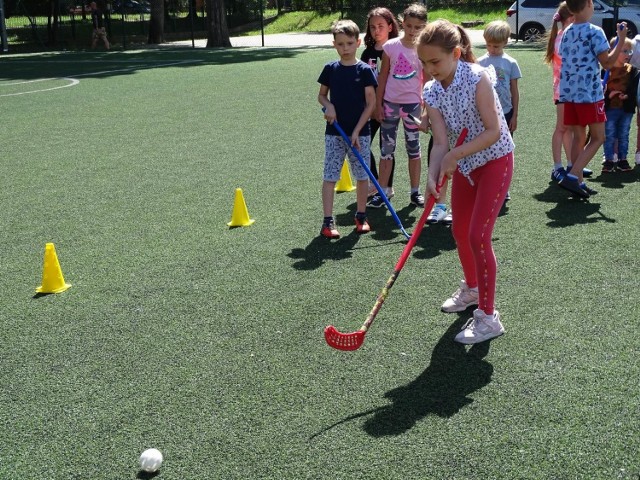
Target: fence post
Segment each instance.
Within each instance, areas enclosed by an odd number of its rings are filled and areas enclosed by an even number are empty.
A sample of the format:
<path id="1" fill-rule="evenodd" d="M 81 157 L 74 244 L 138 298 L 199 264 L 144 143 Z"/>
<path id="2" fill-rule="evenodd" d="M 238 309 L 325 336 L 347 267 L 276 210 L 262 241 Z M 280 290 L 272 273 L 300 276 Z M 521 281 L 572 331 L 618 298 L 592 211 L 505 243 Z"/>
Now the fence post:
<path id="1" fill-rule="evenodd" d="M 261 35 L 262 47 L 266 46 L 265 45 L 264 32 L 264 15 L 263 0 L 258 0 L 260 5 L 260 13 L 261 31 Z"/>
<path id="2" fill-rule="evenodd" d="M 123 50 L 126 50 L 127 46 L 126 45 L 126 37 L 127 39 L 126 28 L 125 19 L 124 8 L 122 8 L 121 17 L 122 22 L 123 40 Z"/>
<path id="3" fill-rule="evenodd" d="M 2 47 L 3 52 L 8 52 L 7 36 L 5 20 L 4 7 L 4 1 L 0 0 L 0 35 Z"/>

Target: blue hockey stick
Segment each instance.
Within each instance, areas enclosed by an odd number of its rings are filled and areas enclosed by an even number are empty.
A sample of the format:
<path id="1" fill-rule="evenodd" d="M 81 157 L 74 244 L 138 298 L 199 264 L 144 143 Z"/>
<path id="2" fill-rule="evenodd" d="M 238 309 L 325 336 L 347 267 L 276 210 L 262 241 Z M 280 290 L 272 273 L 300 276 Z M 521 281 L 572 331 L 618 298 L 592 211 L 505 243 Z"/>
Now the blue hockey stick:
<path id="1" fill-rule="evenodd" d="M 360 163 L 367 173 L 387 207 L 393 218 L 403 234 L 408 239 L 412 238 L 411 237 L 404 228 L 401 221 L 389 201 L 382 188 L 374 176 L 358 150 L 354 147 L 349 138 L 335 119 L 332 125 L 333 125 L 356 156 Z"/>

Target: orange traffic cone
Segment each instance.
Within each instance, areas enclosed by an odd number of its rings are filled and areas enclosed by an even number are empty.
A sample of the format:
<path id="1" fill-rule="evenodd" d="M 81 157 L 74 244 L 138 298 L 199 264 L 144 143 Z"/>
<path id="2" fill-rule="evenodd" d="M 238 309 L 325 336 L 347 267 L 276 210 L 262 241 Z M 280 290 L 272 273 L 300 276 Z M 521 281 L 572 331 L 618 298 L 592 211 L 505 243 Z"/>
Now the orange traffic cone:
<path id="1" fill-rule="evenodd" d="M 349 192 L 354 190 L 357 188 L 353 184 L 351 179 L 350 172 L 347 161 L 344 161 L 342 166 L 340 180 L 336 183 L 335 190 L 337 192 Z"/>
<path id="2" fill-rule="evenodd" d="M 238 188 L 235 191 L 235 198 L 231 221 L 226 224 L 231 227 L 248 226 L 254 223 L 254 220 L 249 218 L 248 210 L 243 196 L 242 189 Z"/>
<path id="3" fill-rule="evenodd" d="M 36 292 L 45 294 L 54 293 L 61 293 L 71 287 L 71 284 L 64 283 L 65 282 L 53 243 L 46 243 L 45 250 L 43 271 L 42 278 L 42 285 L 36 289 Z"/>

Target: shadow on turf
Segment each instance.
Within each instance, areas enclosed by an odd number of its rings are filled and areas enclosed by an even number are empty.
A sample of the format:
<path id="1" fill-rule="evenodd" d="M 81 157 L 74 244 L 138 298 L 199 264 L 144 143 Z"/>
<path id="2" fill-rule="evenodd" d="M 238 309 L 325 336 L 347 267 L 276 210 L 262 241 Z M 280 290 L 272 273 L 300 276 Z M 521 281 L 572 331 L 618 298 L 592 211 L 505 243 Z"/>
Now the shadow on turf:
<path id="1" fill-rule="evenodd" d="M 293 267 L 300 270 L 312 270 L 320 267 L 328 260 L 342 260 L 351 258 L 358 242 L 359 236 L 352 230 L 348 235 L 332 241 L 319 236 L 313 238 L 306 248 L 293 248 L 288 256 L 299 261 L 294 263 Z M 436 257 L 445 251 L 451 251 L 456 249 L 456 245 L 451 233 L 450 227 L 442 224 L 425 225 L 414 250 L 414 257 L 418 259 L 430 259 Z M 386 241 L 395 240 L 406 244 L 406 239 L 401 233 L 392 216 L 388 213 L 386 208 L 367 209 L 368 218 L 372 228 L 371 236 L 376 240 Z M 411 233 L 422 211 L 411 205 L 395 211 L 406 231 Z M 347 207 L 349 212 L 337 215 L 336 220 L 339 230 L 343 231 L 352 226 L 357 204 L 353 203 Z M 508 201 L 501 208 L 500 216 L 506 215 L 508 211 Z M 390 245 L 385 243 L 379 246 Z M 361 248 L 374 248 L 372 246 Z"/>
<path id="2" fill-rule="evenodd" d="M 634 170 L 628 172 L 602 173 L 590 181 L 599 183 L 603 188 L 620 189 L 625 187 L 626 185 L 640 181 L 640 169 L 636 166 Z"/>
<path id="3" fill-rule="evenodd" d="M 562 228 L 580 224 L 587 224 L 602 221 L 610 223 L 616 223 L 615 219 L 605 216 L 600 210 L 601 203 L 595 203 L 592 199 L 597 197 L 593 196 L 588 200 L 576 198 L 572 197 L 570 193 L 558 186 L 554 183 L 550 183 L 546 190 L 533 196 L 537 201 L 556 204 L 551 209 L 546 212 L 549 219 L 547 225 L 552 228 Z"/>
<path id="4" fill-rule="evenodd" d="M 330 240 L 319 235 L 313 238 L 309 244 L 304 248 L 294 248 L 287 256 L 298 261 L 293 264 L 293 268 L 300 270 L 313 270 L 319 268 L 328 260 L 343 260 L 351 258 L 353 254 L 353 250 L 359 239 L 359 234 L 352 230 L 348 235 L 344 236 L 336 240 Z"/>
<path id="5" fill-rule="evenodd" d="M 361 235 L 355 232 L 354 218 L 357 204 L 353 203 L 348 206 L 348 212 L 336 215 L 336 225 L 343 235 L 339 240 L 329 240 L 319 235 L 313 238 L 305 248 L 294 248 L 287 256 L 298 261 L 293 264 L 293 268 L 300 270 L 313 270 L 319 268 L 328 260 L 342 260 L 351 258 Z M 387 213 L 386 209 L 382 208 L 372 211 L 368 210 L 369 220 L 373 229 L 370 235 L 377 240 L 397 240 L 405 243 L 405 239 L 392 217 Z M 415 218 L 408 214 L 414 210 L 413 206 L 408 206 L 396 212 L 406 230 L 415 223 Z M 379 246 L 389 245 L 389 243 L 384 243 Z M 344 235 L 347 230 L 349 234 Z"/>
<path id="6" fill-rule="evenodd" d="M 372 228 L 371 235 L 373 239 L 384 241 L 396 239 L 399 237 L 404 240 L 405 238 L 399 227 L 386 207 L 378 208 L 372 208 L 368 207 L 367 212 L 368 218 Z M 397 215 L 401 223 L 405 230 L 409 235 L 417 221 L 417 217 L 423 212 L 414 206 L 409 204 L 399 210 L 393 205 Z M 350 211 L 352 208 L 355 215 L 356 203 L 349 206 Z"/>
<path id="7" fill-rule="evenodd" d="M 490 383 L 494 367 L 485 360 L 490 348 L 491 340 L 468 348 L 452 340 L 470 316 L 470 311 L 459 313 L 459 319 L 452 324 L 438 342 L 432 353 L 430 364 L 417 378 L 408 384 L 389 391 L 383 396 L 391 401 L 391 404 L 351 415 L 314 434 L 311 439 L 341 424 L 366 416 L 373 415 L 363 424 L 363 430 L 373 437 L 378 437 L 399 435 L 409 430 L 421 419 L 428 415 L 434 415 L 444 418 L 450 418 L 474 400 L 468 396 Z"/>
<path id="8" fill-rule="evenodd" d="M 159 475 L 160 471 L 151 472 L 147 472 L 143 470 L 140 470 L 136 476 L 136 479 L 143 480 L 149 480 L 154 478 Z"/>
<path id="9" fill-rule="evenodd" d="M 381 408 L 363 424 L 363 429 L 371 436 L 378 437 L 402 434 L 412 428 L 416 422 L 428 415 L 434 415 L 444 418 L 452 417 L 464 407 L 474 401 L 469 395 L 490 383 L 494 367 L 483 358 L 489 353 L 490 341 L 468 348 L 452 340 L 469 317 L 469 312 L 463 312 L 440 339 L 433 351 L 430 363 L 421 375 L 408 384 L 389 391 L 384 396 L 392 401 L 391 405 Z"/>
<path id="10" fill-rule="evenodd" d="M 158 70 L 166 68 L 192 68 L 210 65 L 224 65 L 246 63 L 253 63 L 281 58 L 294 58 L 314 47 L 294 48 L 267 48 L 191 49 L 175 47 L 173 48 L 147 48 L 139 50 L 99 52 L 48 52 L 26 57 L 9 58 L 0 74 L 0 79 L 9 80 L 31 80 L 46 77 L 63 77 L 104 78 L 131 75 L 144 70 Z"/>

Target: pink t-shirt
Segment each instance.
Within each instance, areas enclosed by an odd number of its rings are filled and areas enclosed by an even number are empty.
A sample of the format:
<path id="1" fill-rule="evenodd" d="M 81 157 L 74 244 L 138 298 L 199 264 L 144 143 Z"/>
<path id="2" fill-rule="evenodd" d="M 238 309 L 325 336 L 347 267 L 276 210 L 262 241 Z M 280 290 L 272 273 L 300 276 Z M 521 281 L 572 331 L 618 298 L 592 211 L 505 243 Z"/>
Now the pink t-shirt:
<path id="1" fill-rule="evenodd" d="M 421 103 L 421 96 L 423 73 L 421 64 L 416 49 L 403 46 L 400 38 L 395 38 L 386 42 L 383 46 L 384 52 L 389 56 L 390 62 L 390 70 L 385 89 L 384 100 L 389 102 L 401 104 L 412 104 Z"/>
<path id="2" fill-rule="evenodd" d="M 559 89 L 561 69 L 562 59 L 559 53 L 560 45 L 561 39 L 562 41 L 563 30 L 559 30 L 556 37 L 554 44 L 554 53 L 552 62 L 553 68 L 553 98 L 555 102 L 559 99 Z"/>

